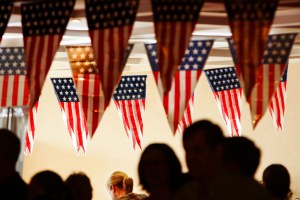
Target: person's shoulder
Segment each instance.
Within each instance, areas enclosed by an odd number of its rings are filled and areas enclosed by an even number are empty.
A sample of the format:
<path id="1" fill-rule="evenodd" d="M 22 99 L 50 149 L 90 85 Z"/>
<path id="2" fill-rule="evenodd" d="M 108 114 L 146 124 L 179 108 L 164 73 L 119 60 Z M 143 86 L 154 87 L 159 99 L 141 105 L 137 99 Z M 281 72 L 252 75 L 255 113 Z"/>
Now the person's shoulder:
<path id="1" fill-rule="evenodd" d="M 129 193 L 124 196 L 117 199 L 119 200 L 142 200 L 147 198 L 148 196 L 144 194 L 130 193 Z"/>

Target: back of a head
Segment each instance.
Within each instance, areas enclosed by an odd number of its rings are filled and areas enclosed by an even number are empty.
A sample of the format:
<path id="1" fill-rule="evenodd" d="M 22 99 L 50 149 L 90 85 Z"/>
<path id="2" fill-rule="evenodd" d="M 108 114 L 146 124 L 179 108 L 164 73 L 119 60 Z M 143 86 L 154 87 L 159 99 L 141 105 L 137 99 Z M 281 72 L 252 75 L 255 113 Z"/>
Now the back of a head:
<path id="1" fill-rule="evenodd" d="M 195 122 L 185 129 L 184 133 L 183 134 L 183 143 L 184 143 L 190 138 L 197 134 L 201 134 L 204 135 L 207 143 L 211 148 L 213 148 L 218 145 L 223 143 L 224 139 L 225 138 L 221 129 L 218 125 L 214 124 L 211 122 L 207 120 L 201 120 Z"/>
<path id="2" fill-rule="evenodd" d="M 31 179 L 29 186 L 29 192 L 30 198 L 28 199 L 35 199 L 40 197 L 41 196 L 48 196 L 49 198 L 57 200 L 61 200 L 65 198 L 66 192 L 64 183 L 61 177 L 56 173 L 52 171 L 46 170 L 38 173 L 34 175 Z"/>
<path id="3" fill-rule="evenodd" d="M 0 129 L 0 156 L 1 162 L 4 162 L 14 164 L 17 162 L 20 150 L 20 141 L 18 137 L 11 131 L 7 129 Z"/>
<path id="4" fill-rule="evenodd" d="M 126 195 L 127 194 L 131 192 L 132 192 L 133 188 L 133 179 L 129 177 L 128 176 L 127 174 L 121 171 L 114 171 L 116 172 L 112 173 L 108 181 L 107 182 L 107 187 L 110 188 L 113 184 L 113 186 L 117 186 L 118 188 L 126 191 Z"/>
<path id="5" fill-rule="evenodd" d="M 232 162 L 237 165 L 240 171 L 240 172 L 249 177 L 253 177 L 256 171 L 259 164 L 261 154 L 259 149 L 255 146 L 254 142 L 244 137 L 234 137 L 230 138 L 226 138 L 224 142 L 224 162 L 228 164 L 228 163 L 232 163 Z"/>
<path id="6" fill-rule="evenodd" d="M 265 169 L 263 173 L 263 181 L 264 185 L 276 198 L 281 199 L 287 199 L 288 196 L 290 191 L 290 176 L 288 171 L 283 165 L 279 164 L 272 164 Z"/>
<path id="7" fill-rule="evenodd" d="M 67 178 L 65 182 L 66 186 L 67 187 L 69 192 L 71 192 L 72 199 L 74 200 L 78 199 L 79 200 L 91 200 L 92 198 L 92 188 L 89 177 L 83 173 L 75 173 L 73 174 L 72 174 Z"/>

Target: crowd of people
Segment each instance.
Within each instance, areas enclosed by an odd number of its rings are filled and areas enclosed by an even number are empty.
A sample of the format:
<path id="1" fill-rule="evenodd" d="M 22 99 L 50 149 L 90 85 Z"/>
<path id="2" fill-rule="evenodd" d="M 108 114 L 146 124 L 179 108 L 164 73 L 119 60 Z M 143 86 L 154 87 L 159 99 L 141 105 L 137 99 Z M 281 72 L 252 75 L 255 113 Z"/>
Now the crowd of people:
<path id="1" fill-rule="evenodd" d="M 289 200 L 291 196 L 289 172 L 282 164 L 272 164 L 263 171 L 262 184 L 256 181 L 254 176 L 260 161 L 261 152 L 254 142 L 244 137 L 224 137 L 221 127 L 206 120 L 202 120 L 193 123 L 183 132 L 183 145 L 185 152 L 188 172 L 183 174 L 180 162 L 175 153 L 167 144 L 159 143 L 150 144 L 143 151 L 138 166 L 139 182 L 146 194 L 138 194 L 133 192 L 134 182 L 125 172 L 117 171 L 112 173 L 107 182 L 107 190 L 112 200 L 138 200 L 142 199 L 151 200 L 215 200 L 219 199 L 234 200 Z M 25 183 L 15 169 L 16 164 L 20 150 L 20 142 L 17 136 L 9 130 L 0 129 L 0 198 L 4 200 L 72 200 L 92 200 L 93 189 L 88 176 L 83 173 L 73 173 L 64 181 L 57 173 L 48 170 L 37 173 L 33 176 L 28 184 Z"/>

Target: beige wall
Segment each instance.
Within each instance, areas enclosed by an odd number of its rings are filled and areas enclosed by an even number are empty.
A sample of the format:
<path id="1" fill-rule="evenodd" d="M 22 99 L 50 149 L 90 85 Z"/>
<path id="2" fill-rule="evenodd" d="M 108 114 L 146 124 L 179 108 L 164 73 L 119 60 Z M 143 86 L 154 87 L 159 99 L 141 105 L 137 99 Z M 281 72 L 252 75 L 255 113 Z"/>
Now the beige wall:
<path id="1" fill-rule="evenodd" d="M 35 139 L 33 154 L 25 158 L 23 175 L 24 179 L 28 182 L 31 176 L 40 170 L 51 169 L 58 173 L 65 179 L 70 173 L 74 172 L 83 171 L 91 178 L 94 191 L 94 199 L 99 200 L 104 200 L 109 199 L 105 185 L 107 179 L 112 172 L 116 170 L 123 170 L 133 177 L 136 183 L 135 191 L 140 191 L 137 174 L 137 166 L 141 152 L 139 149 L 133 150 L 128 140 L 120 119 L 113 103 L 109 107 L 104 116 L 93 139 L 88 141 L 88 149 L 85 156 L 81 150 L 78 155 L 76 154 L 66 127 L 62 119 L 59 106 L 56 99 L 52 86 L 48 77 L 40 101 L 40 106 L 38 112 L 38 122 Z M 299 62 L 292 63 L 289 68 L 287 92 L 287 102 L 284 131 L 276 132 L 268 112 L 258 125 L 255 131 L 252 130 L 249 109 L 247 104 L 243 101 L 242 116 L 242 121 L 243 135 L 253 139 L 262 151 L 262 159 L 256 177 L 260 178 L 263 170 L 266 166 L 272 163 L 282 163 L 289 169 L 292 179 L 292 188 L 297 197 L 300 197 L 300 188 L 295 187 L 300 184 L 300 158 L 299 154 L 300 134 L 299 128 L 300 116 L 300 91 L 298 87 L 299 83 L 298 78 L 300 74 Z M 153 78 L 148 69 L 145 73 L 141 72 L 139 74 L 148 74 L 147 85 L 147 93 L 146 110 L 144 118 L 144 134 L 143 147 L 154 142 L 164 142 L 170 145 L 175 150 L 183 165 L 185 172 L 184 155 L 181 143 L 181 135 L 177 134 L 175 138 L 169 129 L 160 100 L 158 96 Z M 226 128 L 217 107 L 213 95 L 203 73 L 196 89 L 195 106 L 195 119 L 209 119 L 222 126 L 223 129 L 226 133 Z M 70 71 L 61 69 L 55 69 L 50 72 L 49 76 L 55 77 L 70 76 Z M 67 62 L 54 62 L 52 67 L 59 66 L 67 66 Z M 222 67 L 220 66 L 210 66 L 208 62 L 208 67 Z M 149 65 L 144 67 L 149 69 Z M 127 73 L 132 74 L 137 72 Z"/>

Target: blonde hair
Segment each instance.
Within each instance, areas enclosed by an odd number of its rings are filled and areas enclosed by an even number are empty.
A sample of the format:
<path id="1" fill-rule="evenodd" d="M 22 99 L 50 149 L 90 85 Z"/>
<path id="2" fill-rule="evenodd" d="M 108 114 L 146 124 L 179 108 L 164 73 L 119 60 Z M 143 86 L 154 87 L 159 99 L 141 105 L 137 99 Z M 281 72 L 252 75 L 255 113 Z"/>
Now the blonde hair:
<path id="1" fill-rule="evenodd" d="M 117 171 L 113 172 L 107 182 L 107 187 L 110 188 L 112 186 L 116 186 L 121 189 L 126 191 L 126 194 L 132 192 L 133 188 L 133 179 L 130 177 L 125 173 L 121 171 Z"/>

